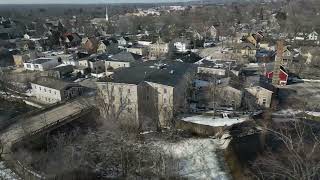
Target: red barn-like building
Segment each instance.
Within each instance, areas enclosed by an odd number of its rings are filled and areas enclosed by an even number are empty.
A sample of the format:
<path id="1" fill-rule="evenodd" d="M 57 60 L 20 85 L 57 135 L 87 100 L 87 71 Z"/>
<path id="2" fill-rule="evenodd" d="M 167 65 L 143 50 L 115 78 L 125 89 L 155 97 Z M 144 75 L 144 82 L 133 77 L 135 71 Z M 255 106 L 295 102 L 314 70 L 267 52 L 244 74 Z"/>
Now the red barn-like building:
<path id="1" fill-rule="evenodd" d="M 279 79 L 279 85 L 283 86 L 286 85 L 287 85 L 289 75 L 288 74 L 285 69 L 281 66 L 280 68 Z M 266 72 L 265 76 L 269 79 L 272 79 L 273 77 L 273 71 L 269 71 L 271 72 Z"/>

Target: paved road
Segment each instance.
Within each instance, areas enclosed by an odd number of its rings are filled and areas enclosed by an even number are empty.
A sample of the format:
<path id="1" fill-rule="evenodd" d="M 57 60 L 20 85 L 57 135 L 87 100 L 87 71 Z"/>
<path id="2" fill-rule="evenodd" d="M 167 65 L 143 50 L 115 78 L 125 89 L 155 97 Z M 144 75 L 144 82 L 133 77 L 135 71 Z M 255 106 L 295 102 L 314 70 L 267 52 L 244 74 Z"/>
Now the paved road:
<path id="1" fill-rule="evenodd" d="M 81 113 L 81 111 L 86 109 L 89 106 L 86 104 L 81 102 L 81 100 L 77 100 L 60 106 L 43 113 L 24 119 L 19 120 L 16 124 L 14 124 L 0 134 L 0 139 L 4 146 L 11 146 L 13 142 L 15 142 L 20 139 L 31 133 L 35 132 L 47 126 L 48 125 L 53 124 L 58 122 L 62 119 L 66 117 L 75 115 Z"/>

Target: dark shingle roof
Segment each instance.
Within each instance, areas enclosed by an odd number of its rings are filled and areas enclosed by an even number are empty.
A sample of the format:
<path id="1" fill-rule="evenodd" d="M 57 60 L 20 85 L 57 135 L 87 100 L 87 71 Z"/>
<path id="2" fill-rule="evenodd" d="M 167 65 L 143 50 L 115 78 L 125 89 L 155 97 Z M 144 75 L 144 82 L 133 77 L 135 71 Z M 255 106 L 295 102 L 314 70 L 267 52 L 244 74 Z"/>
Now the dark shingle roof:
<path id="1" fill-rule="evenodd" d="M 123 51 L 121 52 L 117 54 L 116 54 L 109 59 L 109 60 L 113 61 L 128 62 L 134 62 L 138 59 L 140 58 L 135 56 L 132 53 L 124 51 Z"/>
<path id="2" fill-rule="evenodd" d="M 114 72 L 113 76 L 111 81 L 119 83 L 138 84 L 141 82 L 145 81 L 157 83 L 171 86 L 175 86 L 183 78 L 186 73 L 191 71 L 195 71 L 195 65 L 180 62 L 166 61 L 163 62 L 161 67 L 159 68 L 159 61 L 154 61 L 138 64 L 132 67 L 120 69 Z"/>
<path id="3" fill-rule="evenodd" d="M 36 79 L 31 83 L 37 84 L 42 86 L 51 88 L 59 90 L 61 90 L 71 85 L 78 85 L 76 84 L 67 82 L 57 79 L 50 77 L 40 77 Z"/>

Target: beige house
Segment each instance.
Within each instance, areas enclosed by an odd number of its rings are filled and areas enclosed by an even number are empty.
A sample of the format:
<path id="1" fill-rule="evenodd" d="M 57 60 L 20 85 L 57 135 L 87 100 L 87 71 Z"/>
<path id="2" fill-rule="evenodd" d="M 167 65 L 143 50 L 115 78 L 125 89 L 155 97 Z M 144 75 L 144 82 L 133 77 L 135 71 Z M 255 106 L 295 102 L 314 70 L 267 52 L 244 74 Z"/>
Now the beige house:
<path id="1" fill-rule="evenodd" d="M 271 106 L 272 96 L 273 92 L 269 90 L 259 86 L 254 86 L 256 87 L 245 88 L 246 92 L 245 98 L 251 98 L 251 97 L 255 99 L 255 103 L 262 107 L 266 108 L 270 108 Z"/>
<path id="2" fill-rule="evenodd" d="M 257 49 L 253 44 L 249 43 L 242 43 L 240 44 L 239 44 L 235 47 L 234 52 L 237 54 L 241 55 L 243 57 L 247 58 L 247 57 L 251 58 L 255 58 L 257 50 Z"/>
<path id="3" fill-rule="evenodd" d="M 97 52 L 98 53 L 102 53 L 106 52 L 107 48 L 107 45 L 104 41 L 100 41 L 98 45 Z"/>
<path id="4" fill-rule="evenodd" d="M 78 85 L 79 84 L 69 83 L 64 81 L 49 77 L 40 77 L 31 83 L 32 91 L 32 95 L 36 97 L 36 99 L 44 103 L 48 104 L 52 104 L 73 98 L 82 94 L 83 90 L 82 86 Z"/>
<path id="5" fill-rule="evenodd" d="M 186 101 L 186 82 L 185 78 L 195 73 L 195 70 L 192 65 L 178 62 L 165 62 L 166 66 L 158 63 L 149 62 L 141 64 L 138 64 L 129 68 L 125 68 L 115 71 L 111 78 L 103 82 L 98 82 L 97 85 L 103 95 L 109 97 L 104 97 L 106 103 L 109 106 L 108 111 L 118 112 L 123 117 L 130 117 L 128 122 L 125 124 L 130 124 L 140 128 L 151 127 L 149 126 L 164 127 L 172 126 L 172 119 L 184 104 Z"/>
<path id="6" fill-rule="evenodd" d="M 165 55 L 169 52 L 169 44 L 164 42 L 159 38 L 159 39 L 156 43 L 152 44 L 150 44 L 149 49 L 149 54 L 150 58 L 155 58 L 155 59 Z"/>
<path id="7" fill-rule="evenodd" d="M 133 47 L 127 48 L 127 50 L 128 52 L 142 56 L 143 56 L 147 55 L 148 51 L 147 47 L 143 46 L 135 46 L 137 47 Z"/>
<path id="8" fill-rule="evenodd" d="M 22 55 L 13 55 L 14 62 L 16 67 L 23 67 L 25 62 L 26 62 L 31 59 L 30 58 L 29 56 L 25 54 L 20 54 Z"/>

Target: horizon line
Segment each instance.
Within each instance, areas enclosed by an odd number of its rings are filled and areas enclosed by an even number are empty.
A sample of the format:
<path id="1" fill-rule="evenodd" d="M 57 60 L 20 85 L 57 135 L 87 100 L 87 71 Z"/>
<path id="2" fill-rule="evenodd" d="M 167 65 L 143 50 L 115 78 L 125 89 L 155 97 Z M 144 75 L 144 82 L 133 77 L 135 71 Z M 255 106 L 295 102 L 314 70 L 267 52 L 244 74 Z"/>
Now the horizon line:
<path id="1" fill-rule="evenodd" d="M 178 3 L 195 2 L 199 2 L 202 0 L 177 0 L 179 1 L 174 1 L 162 2 L 164 1 L 156 2 L 121 2 L 105 2 L 107 3 L 99 2 L 95 2 L 89 3 L 91 2 L 78 3 L 80 2 L 72 3 L 50 3 L 52 2 L 44 3 L 1 3 L 0 1 L 0 5 L 92 5 L 97 4 L 95 5 L 104 4 L 163 4 L 170 3 L 168 4 Z"/>

